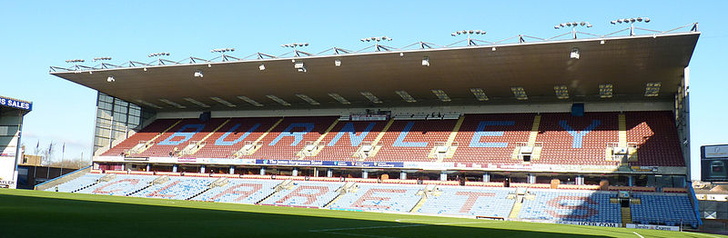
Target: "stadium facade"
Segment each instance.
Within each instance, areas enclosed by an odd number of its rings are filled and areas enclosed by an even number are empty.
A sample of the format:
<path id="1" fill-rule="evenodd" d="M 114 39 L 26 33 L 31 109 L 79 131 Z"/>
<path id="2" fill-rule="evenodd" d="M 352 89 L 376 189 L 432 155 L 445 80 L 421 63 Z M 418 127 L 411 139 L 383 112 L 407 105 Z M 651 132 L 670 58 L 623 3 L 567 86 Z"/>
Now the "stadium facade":
<path id="1" fill-rule="evenodd" d="M 81 176 L 74 185 L 61 191 L 188 199 L 215 198 L 212 187 L 244 186 L 221 178 L 273 179 L 278 184 L 249 185 L 276 188 L 251 203 L 264 204 L 273 197 L 289 205 L 333 208 L 349 199 L 354 207 L 379 208 L 365 203 L 388 191 L 415 196 L 451 196 L 446 190 L 430 186 L 445 185 L 507 188 L 601 190 L 605 192 L 559 196 L 548 191 L 532 193 L 519 190 L 494 192 L 500 200 L 509 197 L 508 210 L 493 213 L 500 217 L 540 218 L 518 214 L 526 200 L 604 203 L 608 211 L 583 209 L 582 205 L 557 205 L 562 208 L 574 207 L 587 214 L 551 214 L 555 217 L 576 218 L 570 222 L 591 222 L 583 217 L 612 213 L 633 204 L 631 220 L 613 219 L 628 215 L 611 215 L 596 220 L 604 224 L 649 223 L 675 225 L 682 217 L 667 221 L 641 215 L 640 201 L 652 201 L 652 194 L 629 196 L 629 192 L 689 194 L 689 63 L 700 35 L 695 24 L 686 32 L 671 31 L 645 35 L 605 36 L 561 40 L 547 39 L 532 41 L 524 35 L 496 43 L 468 41 L 466 46 L 438 47 L 425 41 L 399 48 L 378 44 L 357 52 L 335 47 L 316 55 L 296 49 L 283 57 L 260 53 L 239 58 L 223 53 L 218 59 L 208 60 L 192 57 L 179 61 L 166 60 L 167 53 L 151 55 L 158 59 L 150 63 L 131 61 L 119 65 L 106 63 L 95 66 L 75 65 L 71 68 L 51 67 L 51 74 L 98 91 L 93 167 L 89 176 Z M 207 180 L 190 182 L 202 187 L 189 196 L 163 192 L 185 183 L 177 177 L 203 177 Z M 318 185 L 318 192 L 305 193 L 296 181 L 329 181 L 343 184 Z M 474 191 L 452 191 L 457 195 L 469 196 L 463 207 L 472 206 L 479 198 Z M 427 210 L 426 200 L 403 206 L 401 211 Z M 694 196 L 683 196 L 687 215 L 694 211 Z M 371 184 L 407 184 L 398 188 L 366 188 Z M 311 204 L 313 196 L 329 196 L 320 204 Z M 302 203 L 288 201 L 291 196 L 308 198 Z M 694 212 L 688 224 L 698 224 Z M 419 183 L 426 188 L 408 188 Z"/>

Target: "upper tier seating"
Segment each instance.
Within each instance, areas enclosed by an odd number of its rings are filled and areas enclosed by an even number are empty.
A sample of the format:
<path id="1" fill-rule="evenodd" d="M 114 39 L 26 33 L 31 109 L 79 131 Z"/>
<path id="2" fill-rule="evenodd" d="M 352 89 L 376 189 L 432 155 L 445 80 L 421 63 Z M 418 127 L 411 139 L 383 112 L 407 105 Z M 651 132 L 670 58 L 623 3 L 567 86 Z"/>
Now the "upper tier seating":
<path id="1" fill-rule="evenodd" d="M 534 118 L 534 114 L 491 114 L 489 115 L 466 115 L 464 120 L 455 139 L 459 144 L 453 158 L 444 160 L 447 162 L 497 163 L 511 163 L 518 162 L 511 159 L 512 155 L 517 143 L 528 141 Z"/>
<path id="2" fill-rule="evenodd" d="M 438 189 L 441 193 L 440 195 L 429 196 L 418 212 L 432 214 L 459 215 L 498 217 L 508 217 L 516 199 L 507 199 L 508 194 L 515 192 L 515 189 L 509 188 L 487 188 L 469 187 L 447 186 L 439 186 Z"/>
<path id="3" fill-rule="evenodd" d="M 413 208 L 422 197 L 416 194 L 425 186 L 415 186 L 375 184 L 370 184 L 358 183 L 358 188 L 351 192 L 342 195 L 338 200 L 334 201 L 330 207 L 334 209 L 360 210 L 363 211 L 381 211 L 408 212 Z"/>
<path id="4" fill-rule="evenodd" d="M 633 193 L 632 197 L 641 199 L 641 204 L 631 204 L 632 220 L 637 223 L 646 224 L 659 224 L 674 225 L 689 224 L 694 227 L 697 227 L 698 223 L 695 212 L 692 206 L 687 194 L 640 193 Z"/>
<path id="5" fill-rule="evenodd" d="M 250 118 L 212 119 L 206 122 L 195 119 L 169 120 L 157 120 L 149 126 L 103 154 L 117 157 L 141 142 L 157 137 L 151 147 L 141 153 L 128 155 L 134 157 L 158 157 L 230 158 L 246 144 L 259 140 L 260 146 L 254 153 L 238 157 L 245 159 L 290 159 L 354 161 L 363 159 L 354 155 L 363 143 L 374 142 L 390 121 L 342 121 L 334 123 L 338 117 L 290 117 L 286 118 Z M 617 165 L 617 161 L 607 161 L 607 145 L 619 143 L 619 112 L 599 112 L 576 116 L 566 113 L 542 113 L 535 143 L 542 145 L 541 155 L 530 160 L 534 164 L 603 165 Z M 510 164 L 522 164 L 520 160 L 512 159 L 516 144 L 528 142 L 536 114 L 469 114 L 464 117 L 462 125 L 453 138 L 457 148 L 451 158 L 442 158 L 444 162 Z M 395 120 L 377 143 L 383 147 L 364 161 L 403 162 L 431 162 L 438 160 L 429 155 L 437 143 L 446 143 L 453 132 L 458 120 Z M 638 160 L 630 165 L 651 166 L 685 166 L 671 112 L 625 112 L 627 142 L 638 147 L 637 154 Z M 174 155 L 175 148 L 179 151 L 192 142 L 204 139 L 204 145 L 196 152 L 185 155 Z M 320 140 L 323 149 L 305 156 L 299 153 L 307 144 Z M 322 138 L 328 128 L 333 128 Z"/>
<path id="6" fill-rule="evenodd" d="M 170 130 L 158 137 L 152 146 L 143 152 L 132 156 L 149 157 L 165 157 L 170 156 L 170 152 L 176 151 L 180 151 L 190 143 L 195 141 L 199 141 L 216 128 L 223 123 L 227 119 L 212 119 L 206 122 L 203 122 L 197 119 L 184 119 Z"/>
<path id="7" fill-rule="evenodd" d="M 240 157 L 247 159 L 298 159 L 297 153 L 303 149 L 307 142 L 313 142 L 319 139 L 319 138 L 338 117 L 287 117 L 280 123 L 266 136 L 262 140 L 262 146 L 258 151 L 251 155 L 247 155 Z"/>
<path id="8" fill-rule="evenodd" d="M 229 120 L 226 124 L 205 140 L 206 144 L 205 146 L 191 156 L 201 158 L 228 158 L 232 157 L 234 153 L 241 149 L 247 142 L 251 143 L 255 141 L 276 123 L 281 118 L 235 118 Z"/>
<path id="9" fill-rule="evenodd" d="M 573 116 L 567 113 L 548 113 L 542 115 L 537 142 L 543 142 L 543 148 L 540 159 L 536 163 L 551 164 L 612 165 L 616 163 L 611 161 L 606 161 L 605 156 L 608 141 L 615 143 L 619 141 L 619 130 L 618 113 L 587 113 L 583 116 Z"/>
<path id="10" fill-rule="evenodd" d="M 638 161 L 633 163 L 634 165 L 649 166 L 685 166 L 685 161 L 682 156 L 682 153 L 672 112 L 626 112 L 628 142 L 638 144 Z"/>
<path id="11" fill-rule="evenodd" d="M 430 120 L 432 121 L 418 120 L 409 121 L 407 120 L 396 120 L 382 138 L 380 142 L 383 146 L 375 156 L 365 160 L 370 161 L 414 161 L 431 162 L 433 159 L 428 158 L 429 153 L 434 146 L 436 142 L 446 142 L 455 125 L 458 120 Z"/>
<path id="12" fill-rule="evenodd" d="M 571 221 L 580 222 L 598 222 L 621 223 L 621 212 L 619 203 L 610 203 L 610 197 L 617 197 L 617 192 L 585 191 L 573 191 L 553 190 L 529 189 L 529 192 L 535 194 L 535 199 L 525 199 L 518 217 L 522 219 L 541 220 Z"/>
<path id="13" fill-rule="evenodd" d="M 181 120 L 178 119 L 160 119 L 155 121 L 130 137 L 121 142 L 117 145 L 111 148 L 101 155 L 108 156 L 115 156 L 122 155 L 123 153 L 137 145 L 141 141 L 148 141 L 155 137 L 175 123 Z"/>
<path id="14" fill-rule="evenodd" d="M 335 160 L 339 161 L 354 160 L 358 160 L 358 157 L 353 157 L 358 148 L 365 142 L 372 143 L 386 125 L 388 121 L 340 121 L 333 129 L 323 140 L 326 146 L 316 157 L 316 159 L 325 160 Z"/>

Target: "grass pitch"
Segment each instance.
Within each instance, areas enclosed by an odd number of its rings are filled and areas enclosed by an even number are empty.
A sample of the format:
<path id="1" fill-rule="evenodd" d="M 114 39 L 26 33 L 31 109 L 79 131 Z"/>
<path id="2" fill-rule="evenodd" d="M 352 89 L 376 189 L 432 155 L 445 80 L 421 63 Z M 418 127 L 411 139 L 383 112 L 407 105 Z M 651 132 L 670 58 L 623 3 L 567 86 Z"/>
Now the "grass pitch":
<path id="1" fill-rule="evenodd" d="M 532 223 L 507 221 L 498 221 L 397 214 L 337 211 L 322 209 L 311 209 L 155 199 L 20 190 L 0 189 L 0 238 L 21 237 L 171 237 L 175 238 L 192 237 L 289 237 L 293 238 L 314 237 L 371 237 L 390 238 L 413 237 L 419 238 L 430 237 L 631 237 L 725 237 L 718 235 L 663 231 Z"/>

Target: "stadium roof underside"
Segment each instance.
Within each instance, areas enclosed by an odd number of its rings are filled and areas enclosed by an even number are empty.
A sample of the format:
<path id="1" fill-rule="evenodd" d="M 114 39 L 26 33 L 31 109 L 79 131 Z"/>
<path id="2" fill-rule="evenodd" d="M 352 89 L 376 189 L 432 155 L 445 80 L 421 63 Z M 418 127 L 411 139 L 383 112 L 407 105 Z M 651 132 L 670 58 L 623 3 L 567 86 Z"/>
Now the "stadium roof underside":
<path id="1" fill-rule="evenodd" d="M 136 67 L 50 72 L 54 75 L 144 107 L 156 107 L 156 111 L 182 111 L 337 108 L 467 105 L 568 102 L 672 101 L 682 82 L 684 68 L 688 66 L 700 33 L 690 32 L 672 34 L 535 42 L 495 45 L 479 45 L 459 47 L 397 51 L 385 51 L 318 56 L 310 56 Z M 528 99 L 516 98 L 520 92 Z M 606 96 L 604 91 L 611 91 L 612 95 Z"/>

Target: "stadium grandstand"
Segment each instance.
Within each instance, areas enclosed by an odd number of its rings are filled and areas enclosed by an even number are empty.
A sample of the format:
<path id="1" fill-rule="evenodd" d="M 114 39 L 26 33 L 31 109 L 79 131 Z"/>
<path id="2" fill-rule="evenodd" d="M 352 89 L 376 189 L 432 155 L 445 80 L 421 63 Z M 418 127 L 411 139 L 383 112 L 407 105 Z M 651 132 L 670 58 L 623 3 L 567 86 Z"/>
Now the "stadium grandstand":
<path id="1" fill-rule="evenodd" d="M 16 188 L 18 184 L 18 165 L 21 161 L 22 156 L 21 139 L 21 134 L 24 116 L 32 110 L 32 102 L 21 100 L 0 96 L 0 188 Z"/>
<path id="2" fill-rule="evenodd" d="M 177 61 L 168 59 L 169 53 L 154 53 L 155 62 L 102 63 L 95 66 L 51 67 L 51 74 L 98 91 L 93 165 L 89 168 L 40 185 L 36 189 L 50 191 L 358 211 L 412 213 L 621 227 L 628 224 L 698 227 L 701 223 L 689 177 L 688 66 L 700 34 L 696 23 L 670 30 L 635 34 L 633 27 L 601 37 L 577 32 L 546 39 L 521 35 L 494 43 L 469 38 L 445 47 L 423 41 L 399 48 L 383 44 L 386 37 L 361 39 L 373 45 L 358 51 L 334 47 L 317 54 L 301 51 L 308 43 L 295 43 L 292 52 L 279 56 L 259 52 L 243 58 L 227 54 L 233 49 L 215 49 L 221 56 L 210 60 L 192 57 Z"/>

